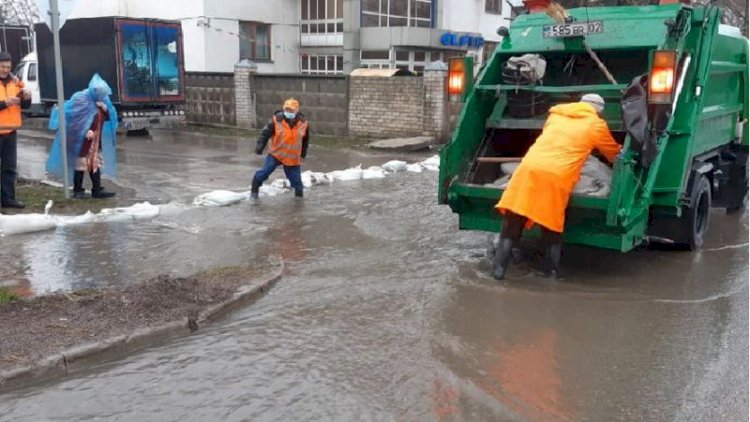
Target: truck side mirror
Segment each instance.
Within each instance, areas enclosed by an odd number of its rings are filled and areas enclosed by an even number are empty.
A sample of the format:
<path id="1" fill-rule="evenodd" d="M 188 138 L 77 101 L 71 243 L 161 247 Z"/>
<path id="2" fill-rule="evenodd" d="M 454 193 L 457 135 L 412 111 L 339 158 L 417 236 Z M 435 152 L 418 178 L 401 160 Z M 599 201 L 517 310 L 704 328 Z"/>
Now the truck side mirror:
<path id="1" fill-rule="evenodd" d="M 508 37 L 509 35 L 509 30 L 507 27 L 503 26 L 502 26 L 498 28 L 496 32 L 499 36 L 504 37 Z"/>

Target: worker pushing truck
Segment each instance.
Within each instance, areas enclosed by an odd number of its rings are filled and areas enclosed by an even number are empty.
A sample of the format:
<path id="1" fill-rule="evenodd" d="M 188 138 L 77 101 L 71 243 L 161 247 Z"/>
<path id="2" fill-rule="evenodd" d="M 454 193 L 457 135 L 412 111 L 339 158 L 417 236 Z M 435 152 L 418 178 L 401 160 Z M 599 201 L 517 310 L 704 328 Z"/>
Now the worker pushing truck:
<path id="1" fill-rule="evenodd" d="M 530 13 L 518 16 L 509 27 L 497 30 L 504 38 L 475 81 L 451 85 L 466 86 L 465 102 L 451 140 L 441 151 L 439 203 L 448 204 L 459 217 L 459 229 L 499 232 L 506 229 L 493 254 L 495 278 L 503 278 L 512 246 L 507 234 L 520 233 L 519 221 L 531 238 L 545 233 L 549 275 L 558 275 L 559 251 L 549 248 L 550 232 L 559 234 L 563 242 L 626 252 L 652 239 L 692 250 L 701 248 L 713 206 L 724 207 L 730 212 L 743 208 L 748 188 L 748 41 L 738 29 L 720 24 L 721 11 L 717 7 L 674 4 L 567 9 L 547 0 L 526 1 Z M 579 148 L 563 191 L 566 200 L 549 201 L 550 178 L 529 177 L 529 167 L 548 159 L 549 175 L 569 157 L 561 149 Z M 607 130 L 604 134 L 587 143 L 588 130 Z M 574 135 L 568 143 L 560 141 L 567 126 Z M 572 127 L 590 117 L 592 128 Z"/>

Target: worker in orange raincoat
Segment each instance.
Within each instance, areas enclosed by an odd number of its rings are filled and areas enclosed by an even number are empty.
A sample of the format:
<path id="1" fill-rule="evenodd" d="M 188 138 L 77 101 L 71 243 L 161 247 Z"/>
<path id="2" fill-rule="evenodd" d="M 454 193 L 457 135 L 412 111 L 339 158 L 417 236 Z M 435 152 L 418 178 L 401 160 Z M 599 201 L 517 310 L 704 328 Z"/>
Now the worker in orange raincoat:
<path id="1" fill-rule="evenodd" d="M 602 97 L 596 94 L 585 94 L 580 102 L 557 105 L 551 108 L 542 132 L 528 151 L 513 174 L 501 199 L 495 207 L 505 218 L 500 240 L 493 258 L 493 277 L 499 280 L 504 278 L 514 245 L 520 238 L 524 228 L 530 229 L 537 224 L 542 228 L 542 238 L 548 266 L 547 275 L 558 278 L 566 208 L 571 194 L 580 177 L 585 162 L 595 148 L 612 163 L 622 148 L 612 136 L 606 122 L 601 116 L 605 103 Z"/>

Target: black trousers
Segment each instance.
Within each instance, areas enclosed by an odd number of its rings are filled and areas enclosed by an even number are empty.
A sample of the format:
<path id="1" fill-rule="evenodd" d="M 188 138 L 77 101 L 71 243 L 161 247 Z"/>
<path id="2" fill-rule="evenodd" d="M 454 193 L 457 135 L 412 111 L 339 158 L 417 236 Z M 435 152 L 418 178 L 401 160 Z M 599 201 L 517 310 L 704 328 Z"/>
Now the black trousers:
<path id="1" fill-rule="evenodd" d="M 3 204 L 15 198 L 15 185 L 17 174 L 17 133 L 14 131 L 8 134 L 0 135 L 0 199 Z"/>
<path id="2" fill-rule="evenodd" d="M 501 237 L 509 239 L 516 240 L 521 239 L 522 231 L 527 221 L 526 217 L 507 211 L 504 217 L 504 223 Z M 541 244 L 545 247 L 553 244 L 562 242 L 562 233 L 555 232 L 542 227 L 542 231 Z"/>

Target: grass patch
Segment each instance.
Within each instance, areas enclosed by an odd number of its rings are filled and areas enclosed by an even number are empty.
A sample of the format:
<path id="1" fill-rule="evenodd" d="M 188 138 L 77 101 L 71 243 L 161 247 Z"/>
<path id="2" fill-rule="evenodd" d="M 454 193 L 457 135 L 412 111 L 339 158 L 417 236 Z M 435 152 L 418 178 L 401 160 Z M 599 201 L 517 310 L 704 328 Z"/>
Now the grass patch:
<path id="1" fill-rule="evenodd" d="M 8 288 L 6 287 L 0 287 L 0 304 L 5 304 L 17 301 L 20 298 L 15 293 Z"/>
<path id="2" fill-rule="evenodd" d="M 186 129 L 191 132 L 203 133 L 216 136 L 221 136 L 237 138 L 242 138 L 254 144 L 261 133 L 261 129 L 247 129 L 228 126 L 215 126 L 200 124 L 189 124 Z M 347 148 L 357 149 L 366 148 L 368 143 L 375 139 L 352 138 L 339 136 L 325 135 L 319 135 L 314 133 L 314 122 L 311 122 L 311 128 L 312 134 L 311 145 L 332 149 Z"/>
<path id="3" fill-rule="evenodd" d="M 260 135 L 261 130 L 257 129 L 247 129 L 229 126 L 218 126 L 199 124 L 188 124 L 186 129 L 191 132 L 195 132 L 218 136 L 235 137 L 247 138 L 253 141 Z"/>
<path id="4" fill-rule="evenodd" d="M 3 209 L 2 214 L 43 213 L 48 200 L 54 201 L 53 212 L 60 214 L 82 214 L 89 210 L 95 213 L 99 212 L 103 208 L 111 208 L 116 206 L 115 198 L 99 199 L 66 199 L 62 188 L 47 185 L 36 181 L 18 178 L 17 182 L 16 191 L 16 197 L 26 204 L 26 208 L 18 210 L 16 209 Z"/>

